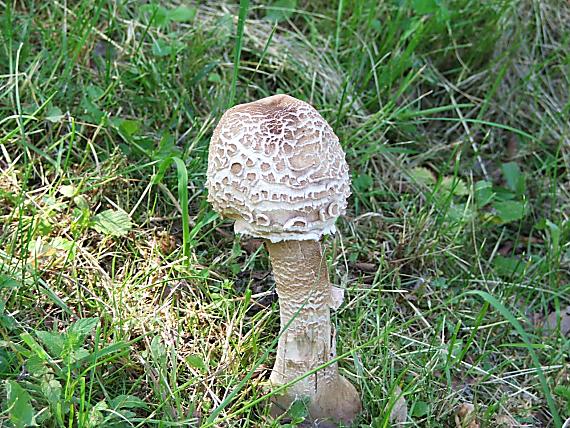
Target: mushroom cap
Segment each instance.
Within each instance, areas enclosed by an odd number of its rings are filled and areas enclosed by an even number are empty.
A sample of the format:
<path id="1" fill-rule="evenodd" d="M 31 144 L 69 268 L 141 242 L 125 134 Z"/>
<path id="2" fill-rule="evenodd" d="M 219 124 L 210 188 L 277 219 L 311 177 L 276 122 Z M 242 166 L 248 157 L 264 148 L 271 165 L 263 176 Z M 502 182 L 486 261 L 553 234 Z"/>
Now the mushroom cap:
<path id="1" fill-rule="evenodd" d="M 319 240 L 323 234 L 335 233 L 336 218 L 345 212 L 350 189 L 350 180 L 345 156 L 338 139 L 329 125 L 311 105 L 287 95 L 275 95 L 250 103 L 238 105 L 225 112 L 215 130 L 210 143 L 206 186 L 209 192 L 208 200 L 223 217 L 235 219 L 234 232 L 267 239 L 274 242 L 286 240 Z"/>

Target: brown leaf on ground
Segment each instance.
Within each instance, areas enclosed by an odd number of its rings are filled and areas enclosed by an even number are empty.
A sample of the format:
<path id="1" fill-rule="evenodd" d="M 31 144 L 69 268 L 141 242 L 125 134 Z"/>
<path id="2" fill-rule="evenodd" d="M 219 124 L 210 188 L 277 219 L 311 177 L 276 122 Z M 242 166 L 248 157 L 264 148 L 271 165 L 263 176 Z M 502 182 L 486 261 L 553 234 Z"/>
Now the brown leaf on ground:
<path id="1" fill-rule="evenodd" d="M 511 137 L 507 139 L 507 145 L 506 149 L 507 155 L 507 159 L 511 160 L 515 158 L 518 152 L 518 142 L 516 137 L 512 136 Z"/>
<path id="2" fill-rule="evenodd" d="M 560 333 L 564 336 L 570 336 L 570 305 L 565 308 L 561 308 L 559 315 L 556 311 L 550 313 L 545 321 L 544 328 L 544 333 L 550 333 L 556 331 L 560 328 Z"/>
<path id="3" fill-rule="evenodd" d="M 376 272 L 378 268 L 376 264 L 367 262 L 356 262 L 352 264 L 354 268 L 367 273 L 376 273 Z"/>
<path id="4" fill-rule="evenodd" d="M 406 422 L 408 413 L 407 407 L 407 403 L 403 396 L 401 396 L 402 392 L 400 388 L 396 387 L 394 391 L 395 395 L 399 396 L 391 411 L 389 418 L 391 424 L 394 428 L 398 427 L 403 426 L 402 424 Z"/>
<path id="5" fill-rule="evenodd" d="M 331 284 L 330 305 L 331 309 L 335 311 L 341 306 L 344 300 L 344 289 L 335 286 Z"/>
<path id="6" fill-rule="evenodd" d="M 481 428 L 476 418 L 475 409 L 474 405 L 470 403 L 462 403 L 458 408 L 455 415 L 455 420 L 456 428 Z"/>
<path id="7" fill-rule="evenodd" d="M 507 256 L 512 252 L 513 246 L 514 245 L 512 241 L 507 241 L 499 248 L 498 253 L 502 255 L 503 256 Z"/>
<path id="8" fill-rule="evenodd" d="M 163 254 L 168 255 L 172 253 L 177 247 L 176 238 L 172 235 L 165 231 L 159 231 L 155 239 L 159 249 Z"/>
<path id="9" fill-rule="evenodd" d="M 259 239 L 251 238 L 253 239 L 248 239 L 242 242 L 241 246 L 248 254 L 252 254 L 253 253 L 259 249 L 259 247 L 263 245 L 263 241 Z"/>

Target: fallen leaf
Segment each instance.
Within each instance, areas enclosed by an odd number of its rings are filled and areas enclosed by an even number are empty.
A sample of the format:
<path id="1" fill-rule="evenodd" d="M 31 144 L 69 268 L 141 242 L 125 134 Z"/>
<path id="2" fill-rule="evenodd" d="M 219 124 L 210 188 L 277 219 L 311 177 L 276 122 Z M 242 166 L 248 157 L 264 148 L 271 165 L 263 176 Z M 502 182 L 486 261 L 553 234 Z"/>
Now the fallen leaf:
<path id="1" fill-rule="evenodd" d="M 407 403 L 403 396 L 400 388 L 396 387 L 394 391 L 395 395 L 399 396 L 390 413 L 389 420 L 391 425 L 395 428 L 402 426 L 406 422 L 408 413 Z"/>
<path id="2" fill-rule="evenodd" d="M 376 264 L 367 262 L 356 262 L 352 264 L 354 268 L 359 270 L 363 272 L 371 273 L 375 273 L 377 271 L 377 267 Z"/>
<path id="3" fill-rule="evenodd" d="M 126 236 L 133 226 L 129 214 L 120 209 L 116 210 L 112 209 L 108 209 L 94 216 L 91 221 L 91 227 L 97 231 L 106 235 L 117 236 Z"/>
<path id="4" fill-rule="evenodd" d="M 73 197 L 77 190 L 75 186 L 71 185 L 63 185 L 59 187 L 58 192 L 65 197 L 69 198 Z"/>
<path id="5" fill-rule="evenodd" d="M 171 254 L 177 247 L 176 238 L 172 235 L 165 231 L 159 231 L 156 238 L 156 243 L 161 252 L 166 255 Z"/>
<path id="6" fill-rule="evenodd" d="M 452 194 L 458 196 L 465 196 L 469 194 L 469 191 L 466 184 L 461 178 L 449 176 L 444 176 L 441 182 L 441 188 L 447 192 L 448 194 Z"/>
<path id="7" fill-rule="evenodd" d="M 330 306 L 332 310 L 337 310 L 342 304 L 344 300 L 344 289 L 331 285 Z"/>
<path id="8" fill-rule="evenodd" d="M 514 245 L 513 241 L 507 241 L 499 248 L 498 253 L 505 257 L 512 253 L 512 250 Z"/>
<path id="9" fill-rule="evenodd" d="M 474 405 L 470 403 L 462 403 L 458 408 L 455 415 L 455 420 L 456 428 L 481 428 L 476 418 L 475 409 Z"/>
<path id="10" fill-rule="evenodd" d="M 570 336 L 570 306 L 568 306 L 564 309 L 561 309 L 559 314 L 555 311 L 551 312 L 548 316 L 545 323 L 544 330 L 549 333 L 557 330 L 559 326 L 560 332 L 562 336 Z"/>
<path id="11" fill-rule="evenodd" d="M 427 168 L 423 167 L 414 167 L 409 172 L 409 176 L 417 183 L 424 185 L 432 185 L 436 183 L 436 178 L 433 172 Z"/>
<path id="12" fill-rule="evenodd" d="M 255 253 L 259 248 L 259 247 L 263 245 L 263 241 L 259 239 L 251 238 L 253 239 L 248 239 L 243 241 L 241 245 L 242 248 L 249 254 Z"/>
<path id="13" fill-rule="evenodd" d="M 518 144 L 517 139 L 513 136 L 511 136 L 507 141 L 507 146 L 506 150 L 508 159 L 514 159 L 516 155 L 518 152 Z"/>

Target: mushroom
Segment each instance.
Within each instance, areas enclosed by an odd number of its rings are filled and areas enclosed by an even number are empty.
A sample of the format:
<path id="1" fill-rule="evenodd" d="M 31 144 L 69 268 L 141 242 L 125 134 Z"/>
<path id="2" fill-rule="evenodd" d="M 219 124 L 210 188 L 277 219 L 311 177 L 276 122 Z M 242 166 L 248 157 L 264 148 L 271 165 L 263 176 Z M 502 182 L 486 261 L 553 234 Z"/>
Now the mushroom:
<path id="1" fill-rule="evenodd" d="M 207 176 L 208 199 L 221 216 L 235 220 L 234 229 L 236 233 L 264 239 L 270 257 L 279 298 L 281 330 L 275 363 L 270 378 L 272 386 L 285 385 L 310 372 L 312 373 L 286 388 L 284 394 L 273 398 L 272 415 L 283 413 L 296 399 L 307 399 L 310 418 L 335 424 L 352 422 L 362 407 L 356 388 L 339 374 L 336 361 L 331 362 L 336 356 L 335 331 L 330 318 L 330 309 L 336 309 L 342 301 L 342 291 L 331 285 L 320 242 L 321 235 L 334 233 L 336 218 L 345 211 L 350 183 L 345 155 L 333 130 L 311 105 L 287 95 L 275 95 L 251 103 L 238 105 L 225 112 L 215 130 L 210 143 Z"/>

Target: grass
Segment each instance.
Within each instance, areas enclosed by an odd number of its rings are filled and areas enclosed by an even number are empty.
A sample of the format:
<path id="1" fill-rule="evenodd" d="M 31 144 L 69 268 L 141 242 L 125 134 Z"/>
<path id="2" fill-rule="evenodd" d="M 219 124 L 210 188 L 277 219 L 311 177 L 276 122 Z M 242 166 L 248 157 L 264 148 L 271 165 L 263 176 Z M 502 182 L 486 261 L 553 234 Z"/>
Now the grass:
<path id="1" fill-rule="evenodd" d="M 194 5 L 186 2 L 53 1 L 0 2 L 0 321 L 1 425 L 10 426 L 96 427 L 101 426 L 274 426 L 264 399 L 279 327 L 277 304 L 267 254 L 257 241 L 234 238 L 231 224 L 219 218 L 208 205 L 204 188 L 208 143 L 215 124 L 228 105 L 283 92 L 311 102 L 333 126 L 347 153 L 353 184 L 348 214 L 339 221 L 339 234 L 324 241 L 333 281 L 346 289 L 344 305 L 334 315 L 341 372 L 358 387 L 365 407 L 355 426 L 385 427 L 399 387 L 408 401 L 407 427 L 454 427 L 458 408 L 473 403 L 475 416 L 482 427 L 561 427 L 570 416 L 570 338 L 562 327 L 570 297 L 570 149 L 570 7 L 564 1 L 388 1 L 292 2 Z"/>

